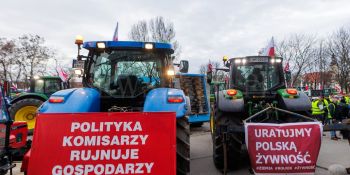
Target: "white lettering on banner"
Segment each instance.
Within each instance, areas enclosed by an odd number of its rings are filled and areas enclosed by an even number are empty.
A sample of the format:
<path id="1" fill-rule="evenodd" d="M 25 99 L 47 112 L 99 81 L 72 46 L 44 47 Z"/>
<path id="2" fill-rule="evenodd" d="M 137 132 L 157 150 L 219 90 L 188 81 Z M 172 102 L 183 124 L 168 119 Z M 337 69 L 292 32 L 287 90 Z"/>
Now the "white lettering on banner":
<path id="1" fill-rule="evenodd" d="M 70 161 L 81 161 L 79 160 L 87 161 L 91 160 L 95 161 L 104 160 L 121 160 L 119 159 L 125 160 L 129 159 L 131 160 L 138 159 L 139 157 L 139 150 L 137 149 L 124 149 L 126 150 L 118 149 L 110 149 L 106 150 L 72 150 L 70 156 Z"/>
<path id="2" fill-rule="evenodd" d="M 274 128 L 270 129 L 254 129 L 255 137 L 261 138 L 260 137 L 264 138 L 277 137 L 306 137 L 304 136 L 310 137 L 312 128 L 308 128 L 294 129 L 296 128 L 290 129 L 283 129 Z"/>
<path id="3" fill-rule="evenodd" d="M 272 151 L 283 151 L 288 150 L 286 151 L 293 150 L 296 152 L 297 152 L 297 148 L 294 142 L 256 142 L 256 149 L 258 152 L 261 148 L 262 149 L 265 151 L 271 150 Z"/>
<path id="4" fill-rule="evenodd" d="M 66 147 L 79 146 L 106 146 L 127 145 L 137 145 L 142 144 L 140 145 L 145 145 L 149 135 L 124 135 L 118 136 L 116 135 L 112 136 L 106 135 L 102 136 L 96 135 L 98 136 L 64 136 L 63 139 L 62 146 Z"/>
<path id="5" fill-rule="evenodd" d="M 129 163 L 121 164 L 121 163 L 116 165 L 112 164 L 100 164 L 94 165 L 90 164 L 82 165 L 81 164 L 77 165 L 64 165 L 66 166 L 57 165 L 52 168 L 52 175 L 87 175 L 91 174 L 100 175 L 105 174 L 103 175 L 122 174 L 151 174 L 153 166 L 154 166 L 154 162 L 146 162 L 144 163 Z"/>
<path id="6" fill-rule="evenodd" d="M 275 164 L 296 164 L 296 163 L 300 164 L 307 163 L 311 163 L 310 156 L 310 155 L 307 151 L 303 156 L 300 151 L 298 154 L 298 155 L 291 154 L 287 155 L 261 155 L 259 152 L 256 156 L 257 160 L 256 161 L 257 164 L 266 164 L 270 163 Z"/>
<path id="7" fill-rule="evenodd" d="M 104 149 L 103 148 L 95 149 L 87 149 L 89 148 L 79 149 L 73 147 L 82 147 L 119 146 L 130 145 L 134 146 L 141 145 L 145 145 L 150 135 L 130 134 L 122 133 L 119 135 L 79 135 L 63 136 L 62 145 L 64 147 L 71 147 L 74 149 L 70 151 L 70 162 L 81 161 L 87 162 L 92 161 L 126 160 L 137 160 L 140 158 L 139 153 L 139 148 L 120 148 L 116 147 Z M 106 164 L 93 164 L 90 163 L 84 164 L 55 165 L 52 169 L 52 175 L 85 175 L 94 174 L 98 175 L 107 174 L 105 175 L 114 174 L 151 174 L 155 162 L 146 162 L 144 163 L 140 162 L 132 163 Z M 78 132 L 86 133 L 107 132 L 129 132 L 142 131 L 142 127 L 140 121 L 130 122 L 122 121 L 124 122 L 72 122 L 70 130 L 71 133 Z"/>
<path id="8" fill-rule="evenodd" d="M 108 132 L 113 131 L 117 132 L 122 131 L 142 131 L 141 123 L 138 121 L 134 122 L 80 122 L 72 122 L 71 127 L 71 132 L 79 131 L 82 132 Z"/>
<path id="9" fill-rule="evenodd" d="M 321 142 L 322 126 L 317 122 L 301 122 L 299 123 L 277 124 L 263 123 L 259 124 L 253 123 L 246 123 L 245 126 L 246 142 L 251 162 L 252 167 L 255 173 L 260 174 L 310 174 L 314 173 Z"/>

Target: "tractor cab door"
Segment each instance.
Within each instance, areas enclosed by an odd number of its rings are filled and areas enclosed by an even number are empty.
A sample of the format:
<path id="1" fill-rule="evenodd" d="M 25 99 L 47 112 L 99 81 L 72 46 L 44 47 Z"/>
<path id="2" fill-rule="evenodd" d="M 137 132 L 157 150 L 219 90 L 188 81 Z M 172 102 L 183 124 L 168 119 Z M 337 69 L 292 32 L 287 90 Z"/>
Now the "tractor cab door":
<path id="1" fill-rule="evenodd" d="M 1 86 L 0 89 L 0 175 L 5 175 L 11 169 L 16 166 L 12 163 L 12 157 L 14 149 L 18 147 L 12 147 L 13 144 L 17 144 L 18 139 L 17 139 L 15 135 L 13 135 L 11 130 L 15 131 L 19 129 L 16 129 L 21 127 L 18 123 L 16 126 L 17 128 L 15 129 L 10 127 L 15 125 L 13 125 L 13 123 L 12 119 L 11 119 L 7 108 L 7 104 L 6 100 L 7 94 L 5 97 L 5 93 L 2 88 Z M 27 130 L 23 136 L 22 145 L 26 145 L 26 138 Z M 24 122 L 19 122 L 22 123 Z"/>
<path id="2" fill-rule="evenodd" d="M 1 87 L 0 90 L 0 175 L 2 172 L 6 172 L 10 166 L 9 162 L 7 158 L 8 157 L 8 153 L 7 149 L 9 145 L 9 139 L 11 122 L 10 117 L 8 113 L 3 91 Z"/>
<path id="3" fill-rule="evenodd" d="M 9 119 L 9 117 L 6 112 L 6 106 L 4 97 L 1 87 L 0 89 L 0 123 L 0 157 L 4 157 L 3 156 L 5 153 L 6 133 L 7 129 L 7 123 Z"/>

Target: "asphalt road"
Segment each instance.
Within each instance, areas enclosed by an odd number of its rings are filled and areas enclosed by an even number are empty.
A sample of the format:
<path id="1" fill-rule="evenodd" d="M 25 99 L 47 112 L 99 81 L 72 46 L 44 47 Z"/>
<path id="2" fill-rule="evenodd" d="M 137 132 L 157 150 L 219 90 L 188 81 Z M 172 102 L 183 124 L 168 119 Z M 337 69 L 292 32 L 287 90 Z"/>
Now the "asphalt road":
<path id="1" fill-rule="evenodd" d="M 192 128 L 191 131 L 191 175 L 218 175 L 222 174 L 220 171 L 216 170 L 212 160 L 212 143 L 210 134 L 209 130 L 209 126 L 206 122 L 202 127 Z M 340 164 L 346 167 L 350 167 L 350 147 L 347 141 L 343 140 L 331 141 L 328 133 L 323 137 L 321 149 L 317 163 L 318 167 L 316 171 L 316 175 L 327 175 L 329 174 L 327 170 L 328 167 L 333 164 Z M 244 166 L 237 170 L 229 172 L 228 174 L 237 175 L 249 175 L 249 166 Z M 17 166 L 13 169 L 14 175 L 22 175 L 24 174 L 19 172 L 20 164 L 21 163 L 17 162 Z"/>

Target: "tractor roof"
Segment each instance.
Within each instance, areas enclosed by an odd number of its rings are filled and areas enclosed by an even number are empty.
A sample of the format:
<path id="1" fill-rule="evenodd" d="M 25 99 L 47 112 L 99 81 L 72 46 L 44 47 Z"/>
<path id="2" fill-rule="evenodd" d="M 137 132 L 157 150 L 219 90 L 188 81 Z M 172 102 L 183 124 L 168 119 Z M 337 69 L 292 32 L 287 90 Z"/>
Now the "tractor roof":
<path id="1" fill-rule="evenodd" d="M 87 41 L 89 42 L 84 42 L 83 47 L 86 49 L 96 49 L 97 47 L 97 43 L 105 43 L 105 47 L 108 48 L 117 48 L 121 49 L 125 48 L 130 49 L 145 49 L 145 45 L 147 44 L 151 44 L 153 45 L 153 49 L 160 50 L 165 50 L 171 53 L 175 52 L 174 51 L 172 45 L 168 43 L 149 42 L 145 42 L 129 41 Z"/>
<path id="2" fill-rule="evenodd" d="M 248 59 L 259 58 L 266 57 L 270 59 L 274 57 L 266 56 L 243 56 L 245 57 L 240 57 L 230 58 L 230 60 L 239 59 L 243 59 L 244 58 Z M 277 56 L 273 58 L 283 59 L 284 58 L 278 57 Z"/>

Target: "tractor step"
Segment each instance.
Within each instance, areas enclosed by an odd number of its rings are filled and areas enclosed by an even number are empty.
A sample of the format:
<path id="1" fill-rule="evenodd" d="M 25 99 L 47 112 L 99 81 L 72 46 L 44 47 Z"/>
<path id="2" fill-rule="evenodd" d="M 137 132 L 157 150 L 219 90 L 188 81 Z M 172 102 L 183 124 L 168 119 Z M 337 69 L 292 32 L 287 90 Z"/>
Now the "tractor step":
<path id="1" fill-rule="evenodd" d="M 5 164 L 7 165 L 0 166 L 0 171 L 7 171 L 17 166 L 15 165 L 17 164 Z"/>

